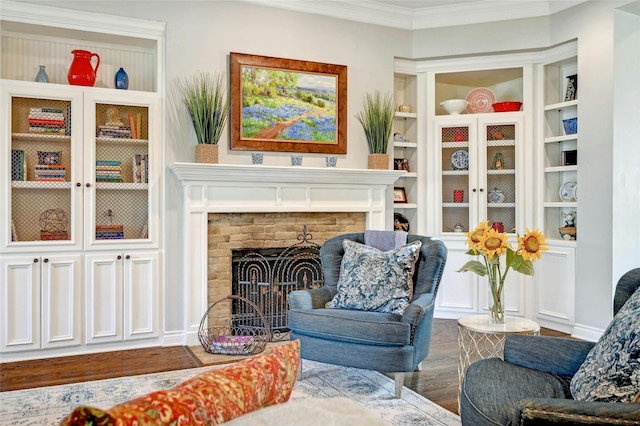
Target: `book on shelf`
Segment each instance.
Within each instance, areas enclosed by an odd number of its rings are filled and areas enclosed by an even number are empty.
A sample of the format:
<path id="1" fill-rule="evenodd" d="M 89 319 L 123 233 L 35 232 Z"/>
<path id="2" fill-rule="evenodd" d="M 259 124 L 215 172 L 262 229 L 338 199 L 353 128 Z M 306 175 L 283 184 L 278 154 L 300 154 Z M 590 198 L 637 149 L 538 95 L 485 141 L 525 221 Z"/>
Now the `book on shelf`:
<path id="1" fill-rule="evenodd" d="M 71 106 L 69 103 L 66 108 L 67 118 L 65 122 L 65 129 L 64 134 L 68 136 L 72 135 L 71 134 Z"/>
<path id="2" fill-rule="evenodd" d="M 66 122 L 63 110 L 58 108 L 46 108 L 30 108 L 28 118 L 29 130 L 30 132 L 49 133 L 65 133 Z"/>
<path id="3" fill-rule="evenodd" d="M 148 183 L 148 154 L 135 154 L 133 160 L 133 179 L 134 183 Z"/>
<path id="4" fill-rule="evenodd" d="M 52 119 L 30 118 L 28 120 L 29 125 L 31 126 L 60 127 L 64 127 L 65 122 L 64 119 L 58 120 Z"/>
<path id="5" fill-rule="evenodd" d="M 126 126 L 101 125 L 100 125 L 98 128 L 98 137 L 128 138 L 132 138 L 132 132 L 130 127 Z"/>
<path id="6" fill-rule="evenodd" d="M 96 160 L 96 182 L 123 182 L 121 168 L 121 162 L 116 160 Z"/>
<path id="7" fill-rule="evenodd" d="M 141 113 L 137 113 L 136 116 L 136 133 L 138 137 L 138 138 L 142 138 L 141 127 L 142 118 L 142 114 Z"/>
<path id="8" fill-rule="evenodd" d="M 12 181 L 26 181 L 26 164 L 25 155 L 23 150 L 12 150 L 11 168 L 12 172 Z"/>
<path id="9" fill-rule="evenodd" d="M 105 176 L 97 175 L 96 178 L 96 182 L 101 182 L 122 183 L 123 181 L 122 177 L 118 176 L 108 175 L 110 176 Z"/>
<path id="10" fill-rule="evenodd" d="M 131 138 L 134 139 L 138 139 L 138 135 L 137 130 L 135 124 L 133 111 L 128 113 L 129 122 L 131 130 Z"/>
<path id="11" fill-rule="evenodd" d="M 35 177 L 35 181 L 53 181 L 64 182 L 66 179 L 66 166 L 59 164 L 39 164 L 34 167 Z"/>
<path id="12" fill-rule="evenodd" d="M 69 239 L 67 231 L 45 231 L 41 230 L 40 233 L 40 240 L 67 240 Z"/>
<path id="13" fill-rule="evenodd" d="M 66 131 L 64 127 L 58 127 L 36 126 L 29 126 L 29 131 L 32 132 L 39 133 L 60 134 L 66 134 Z"/>
<path id="14" fill-rule="evenodd" d="M 124 239 L 124 228 L 122 224 L 118 224 L 114 225 L 96 225 L 96 239 L 106 240 L 107 239 Z"/>
<path id="15" fill-rule="evenodd" d="M 115 160 L 96 160 L 96 166 L 119 166 L 121 165 L 121 161 Z"/>

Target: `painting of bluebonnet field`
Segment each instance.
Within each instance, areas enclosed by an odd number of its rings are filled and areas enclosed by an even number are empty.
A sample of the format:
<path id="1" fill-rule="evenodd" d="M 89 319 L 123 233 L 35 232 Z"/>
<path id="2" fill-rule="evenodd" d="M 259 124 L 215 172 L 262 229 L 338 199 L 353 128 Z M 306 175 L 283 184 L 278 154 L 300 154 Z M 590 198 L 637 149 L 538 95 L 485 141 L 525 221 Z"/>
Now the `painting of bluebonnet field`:
<path id="1" fill-rule="evenodd" d="M 242 138 L 248 138 L 324 142 L 335 143 L 337 131 L 336 108 L 336 77 L 332 76 L 248 67 L 242 67 Z"/>
<path id="2" fill-rule="evenodd" d="M 232 149 L 252 149 L 276 151 L 340 153 L 346 153 L 346 66 L 243 54 L 231 53 L 232 129 Z"/>

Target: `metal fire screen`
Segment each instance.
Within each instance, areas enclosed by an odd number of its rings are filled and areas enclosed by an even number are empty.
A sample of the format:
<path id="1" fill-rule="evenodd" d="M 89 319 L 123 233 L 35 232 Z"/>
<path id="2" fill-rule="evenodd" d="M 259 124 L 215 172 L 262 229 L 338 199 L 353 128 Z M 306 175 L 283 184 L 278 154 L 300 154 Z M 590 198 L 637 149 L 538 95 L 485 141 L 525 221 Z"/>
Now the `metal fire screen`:
<path id="1" fill-rule="evenodd" d="M 287 314 L 288 307 L 287 296 L 292 290 L 318 288 L 323 285 L 323 276 L 319 254 L 320 246 L 310 241 L 312 236 L 304 225 L 302 234 L 297 237 L 299 242 L 286 248 L 272 248 L 242 249 L 232 250 L 232 294 L 245 298 L 258 306 L 266 318 L 271 328 L 271 341 L 283 340 L 288 337 Z M 234 303 L 232 307 L 232 323 L 247 326 L 261 321 L 254 312 L 242 310 L 242 305 Z"/>

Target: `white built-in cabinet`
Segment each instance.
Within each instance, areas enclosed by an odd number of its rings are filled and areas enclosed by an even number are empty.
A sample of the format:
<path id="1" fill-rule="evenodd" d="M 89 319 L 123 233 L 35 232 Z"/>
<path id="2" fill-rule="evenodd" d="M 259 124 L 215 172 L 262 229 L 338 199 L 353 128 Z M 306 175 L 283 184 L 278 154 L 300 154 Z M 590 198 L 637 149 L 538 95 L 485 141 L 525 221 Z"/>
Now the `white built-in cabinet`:
<path id="1" fill-rule="evenodd" d="M 2 352 L 30 351 L 42 349 L 51 349 L 80 345 L 82 341 L 81 331 L 82 327 L 82 256 L 78 254 L 62 254 L 53 252 L 44 254 L 2 256 L 0 260 L 0 289 L 2 296 L 2 327 L 0 331 Z"/>
<path id="2" fill-rule="evenodd" d="M 579 151 L 579 125 L 576 132 L 566 131 L 563 121 L 578 118 L 579 89 L 578 80 L 577 42 L 572 41 L 545 52 L 544 60 L 537 66 L 537 73 L 542 77 L 538 89 L 538 96 L 542 101 L 538 123 L 539 142 L 536 146 L 535 157 L 540 171 L 537 195 L 537 215 L 540 219 L 540 225 L 548 239 L 549 250 L 536 265 L 535 285 L 536 297 L 536 320 L 544 326 L 570 333 L 575 319 L 575 260 L 580 232 L 567 232 L 574 224 L 575 231 L 579 229 L 578 199 Z"/>
<path id="3" fill-rule="evenodd" d="M 0 210 L 0 309 L 2 315 L 0 333 L 0 354 L 11 360 L 158 344 L 161 335 L 162 245 L 162 170 L 163 166 L 161 68 L 164 45 L 164 24 L 113 17 L 79 13 L 71 15 L 62 9 L 7 2 L 2 7 L 2 73 L 0 83 L 0 165 L 0 189 L 3 201 Z M 66 82 L 66 72 L 73 58 L 73 49 L 84 49 L 100 54 L 101 63 L 94 87 L 72 86 Z M 114 74 L 121 67 L 126 68 L 131 83 L 128 90 L 115 90 Z M 43 63 L 49 75 L 49 83 L 34 82 L 35 74 Z M 36 22 L 55 31 L 58 37 L 50 37 Z M 93 22 L 95 33 L 85 31 L 87 22 Z M 39 126 L 37 120 L 52 120 L 49 124 Z M 104 31 L 111 35 L 105 43 Z"/>
<path id="4" fill-rule="evenodd" d="M 563 226 L 563 213 L 577 211 L 578 198 L 562 199 L 559 188 L 567 182 L 577 182 L 578 166 L 571 163 L 578 148 L 578 135 L 565 133 L 561 121 L 578 116 L 578 99 L 565 100 L 568 77 L 577 74 L 576 41 L 556 47 L 533 52 L 433 60 L 397 61 L 395 73 L 395 95 L 406 100 L 406 92 L 411 92 L 416 105 L 415 148 L 413 159 L 417 192 L 407 191 L 408 197 L 416 206 L 396 206 L 396 211 L 409 212 L 417 232 L 442 239 L 448 247 L 448 257 L 436 303 L 436 317 L 457 318 L 463 315 L 486 312 L 490 299 L 486 280 L 474 274 L 457 272 L 471 257 L 466 254 L 466 232 L 476 227 L 480 221 L 498 222 L 510 236 L 512 244 L 517 244 L 516 234 L 524 235 L 526 228 L 542 230 L 549 240 L 549 249 L 535 265 L 534 278 L 511 272 L 505 285 L 504 301 L 507 315 L 522 316 L 538 321 L 542 326 L 570 332 L 574 319 L 575 254 L 576 242 L 560 235 L 558 228 Z M 503 113 L 489 112 L 449 115 L 439 103 L 448 99 L 463 99 L 475 88 L 491 89 L 497 101 L 521 101 L 523 105 L 520 111 Z M 469 167 L 452 167 L 453 156 L 467 158 Z M 398 181 L 409 189 L 406 179 Z M 496 168 L 498 158 L 502 163 Z"/>
<path id="5" fill-rule="evenodd" d="M 446 242 L 449 248 L 448 266 L 444 271 L 451 285 L 441 286 L 436 308 L 451 315 L 481 312 L 487 308 L 490 301 L 486 279 L 471 273 L 460 274 L 455 272 L 471 258 L 466 253 L 466 234 L 484 220 L 510 234 L 514 244 L 518 225 L 523 222 L 526 199 L 524 188 L 524 156 L 526 152 L 524 133 L 524 113 L 519 112 L 438 116 L 433 121 L 434 149 L 431 153 L 435 161 L 437 173 L 433 192 L 438 208 L 433 218 L 436 234 Z M 524 316 L 525 312 L 525 280 L 516 273 L 507 277 L 504 294 L 505 308 L 508 315 Z"/>
<path id="6" fill-rule="evenodd" d="M 158 335 L 158 309 L 160 298 L 156 284 L 159 274 L 159 255 L 153 252 L 87 254 L 86 259 L 86 292 L 85 306 L 87 306 L 86 323 L 86 344 L 150 338 Z"/>
<path id="7" fill-rule="evenodd" d="M 397 190 L 404 191 L 405 199 L 394 202 L 394 228 L 418 234 L 423 225 L 418 214 L 418 206 L 424 197 L 423 184 L 419 177 L 418 171 L 423 167 L 423 160 L 421 153 L 425 147 L 425 142 L 422 136 L 421 128 L 423 124 L 419 119 L 419 112 L 423 105 L 418 96 L 419 90 L 419 82 L 417 74 L 411 71 L 411 65 L 402 60 L 397 60 L 394 78 L 394 99 L 396 107 L 393 123 L 392 138 L 390 145 L 394 170 L 406 170 L 406 174 L 399 178 L 394 185 Z"/>

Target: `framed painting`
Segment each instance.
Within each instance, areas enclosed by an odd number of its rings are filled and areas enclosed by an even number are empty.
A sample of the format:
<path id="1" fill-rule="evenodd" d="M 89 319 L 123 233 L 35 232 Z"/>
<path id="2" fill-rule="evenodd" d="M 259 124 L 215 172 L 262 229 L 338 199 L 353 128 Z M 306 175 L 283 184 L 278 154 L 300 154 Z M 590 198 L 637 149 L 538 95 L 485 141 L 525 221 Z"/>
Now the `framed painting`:
<path id="1" fill-rule="evenodd" d="M 407 203 L 407 196 L 404 188 L 402 187 L 395 187 L 394 190 L 394 202 L 397 203 Z"/>
<path id="2" fill-rule="evenodd" d="M 238 150 L 345 154 L 347 150 L 346 135 L 347 91 L 347 66 L 298 60 L 269 57 L 231 52 L 230 57 L 231 101 L 231 149 Z"/>

